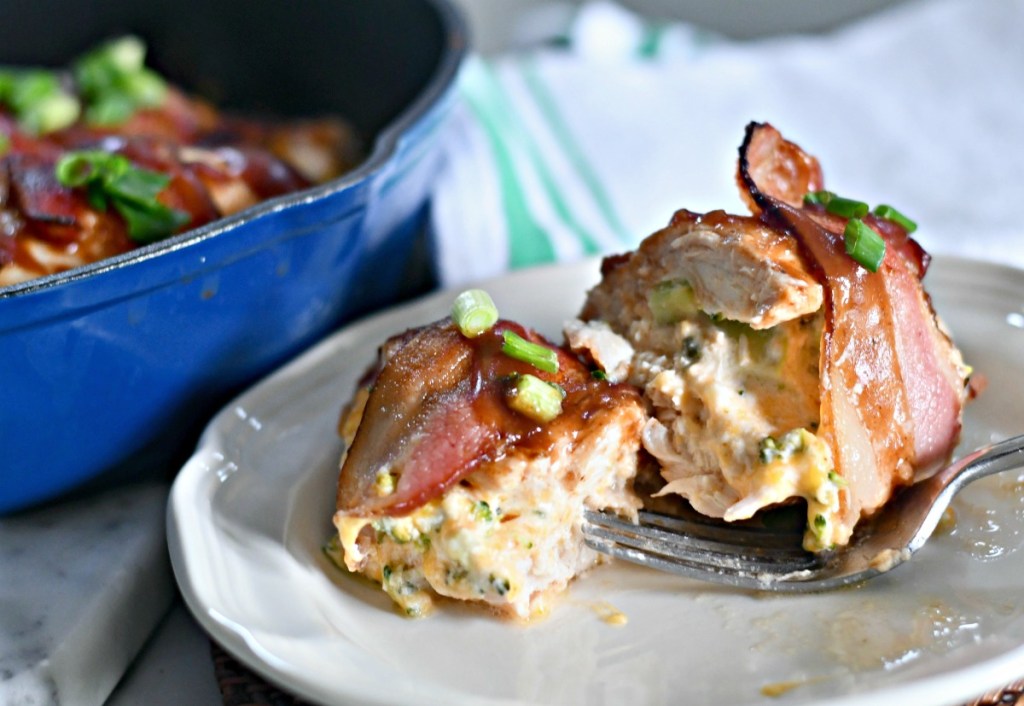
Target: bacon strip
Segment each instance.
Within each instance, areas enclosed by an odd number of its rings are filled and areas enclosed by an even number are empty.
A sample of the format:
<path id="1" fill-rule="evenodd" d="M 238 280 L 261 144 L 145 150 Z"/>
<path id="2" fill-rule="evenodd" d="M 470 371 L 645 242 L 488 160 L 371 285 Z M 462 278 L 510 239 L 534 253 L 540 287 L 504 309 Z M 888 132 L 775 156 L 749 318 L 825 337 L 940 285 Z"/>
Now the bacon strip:
<path id="1" fill-rule="evenodd" d="M 354 517 L 407 514 L 439 495 L 483 464 L 500 460 L 513 453 L 545 452 L 559 439 L 572 438 L 591 416 L 616 405 L 623 395 L 640 400 L 634 389 L 593 379 L 584 364 L 531 331 L 509 321 L 500 321 L 489 331 L 471 340 L 461 335 L 448 319 L 394 338 L 382 347 L 379 368 L 372 382 L 362 419 L 341 468 L 336 506 L 343 514 Z M 565 390 L 562 415 L 543 425 L 510 409 L 505 399 L 509 376 L 528 373 L 559 385 Z M 509 330 L 558 352 L 559 373 L 547 374 L 501 353 L 502 331 Z M 390 473 L 395 480 L 393 493 L 378 492 L 378 474 Z"/>
<path id="2" fill-rule="evenodd" d="M 74 150 L 98 150 L 125 155 L 134 165 L 168 174 L 170 181 L 158 198 L 165 205 L 189 213 L 190 219 L 180 230 L 193 229 L 267 199 L 311 186 L 311 177 L 326 180 L 355 165 L 355 136 L 341 121 L 325 119 L 277 124 L 225 115 L 171 87 L 163 106 L 136 111 L 127 122 L 109 128 L 78 123 L 40 136 L 24 131 L 7 108 L 0 104 L 0 137 L 9 145 L 0 156 L 0 236 L 0 287 L 100 260 L 137 247 L 119 215 L 92 205 L 82 189 L 69 189 L 58 182 L 53 170 L 62 155 Z"/>
<path id="3" fill-rule="evenodd" d="M 821 404 L 819 433 L 832 449 L 837 472 L 848 481 L 842 496 L 844 514 L 850 527 L 862 513 L 871 513 L 889 498 L 896 487 L 907 484 L 947 460 L 958 440 L 965 389 L 962 360 L 939 325 L 920 281 L 927 268 L 927 255 L 897 224 L 870 217 L 864 220 L 887 241 L 886 255 L 877 273 L 869 273 L 845 253 L 843 234 L 846 220 L 824 212 L 820 206 L 805 206 L 795 195 L 822 188 L 816 160 L 782 137 L 771 125 L 750 123 L 740 153 L 738 179 L 755 211 L 767 222 L 794 235 L 825 292 L 825 326 L 821 349 Z M 793 164 L 804 165 L 802 169 L 784 168 Z"/>

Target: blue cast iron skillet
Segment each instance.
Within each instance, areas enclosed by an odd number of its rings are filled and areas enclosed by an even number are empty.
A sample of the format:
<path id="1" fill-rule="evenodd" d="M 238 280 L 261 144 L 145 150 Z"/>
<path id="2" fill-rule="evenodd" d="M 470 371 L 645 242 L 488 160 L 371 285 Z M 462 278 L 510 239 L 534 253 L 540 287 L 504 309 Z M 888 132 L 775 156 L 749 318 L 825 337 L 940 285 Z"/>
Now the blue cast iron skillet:
<path id="1" fill-rule="evenodd" d="M 335 181 L 261 204 L 236 215 L 117 257 L 63 273 L 0 289 L 0 515 L 109 481 L 171 473 L 188 451 L 210 415 L 234 393 L 352 317 L 408 296 L 429 284 L 429 265 L 422 242 L 429 188 L 445 117 L 455 99 L 454 80 L 468 46 L 464 22 L 445 0 L 210 0 L 69 2 L 58 0 L 9 0 L 0 6 L 0 64 L 59 66 L 100 40 L 130 32 L 145 38 L 153 64 L 177 84 L 211 99 L 221 109 L 291 116 L 335 114 L 348 118 L 365 138 L 369 155 L 359 168 Z"/>

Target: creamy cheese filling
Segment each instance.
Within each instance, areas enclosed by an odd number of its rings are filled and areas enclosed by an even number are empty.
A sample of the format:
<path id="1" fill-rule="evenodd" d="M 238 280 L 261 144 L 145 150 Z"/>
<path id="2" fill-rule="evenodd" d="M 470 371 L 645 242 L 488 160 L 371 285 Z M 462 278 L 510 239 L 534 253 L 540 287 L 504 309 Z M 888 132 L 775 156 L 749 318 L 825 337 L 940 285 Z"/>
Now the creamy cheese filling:
<path id="1" fill-rule="evenodd" d="M 504 508 L 497 499 L 487 502 L 477 493 L 460 486 L 406 516 L 371 519 L 337 518 L 336 523 L 347 569 L 354 571 L 368 570 L 371 577 L 380 580 L 384 590 L 410 616 L 425 615 L 432 607 L 431 589 L 440 595 L 467 600 L 480 600 L 493 604 L 511 604 L 522 618 L 538 613 L 529 605 L 532 593 L 544 590 L 553 576 L 561 579 L 564 585 L 579 568 L 577 557 L 564 567 L 556 566 L 557 558 L 578 553 L 565 545 L 579 521 L 575 514 L 558 498 L 541 499 L 522 515 L 519 509 Z M 373 531 L 369 540 L 363 532 L 366 527 Z"/>
<path id="2" fill-rule="evenodd" d="M 571 444 L 566 440 L 548 456 L 508 458 L 474 474 L 409 514 L 400 517 L 354 518 L 337 514 L 334 519 L 344 567 L 380 582 L 383 589 L 411 617 L 426 615 L 433 608 L 433 594 L 464 600 L 481 601 L 523 620 L 546 614 L 552 598 L 566 587 L 572 578 L 601 560 L 599 555 L 584 545 L 580 527 L 585 507 L 610 508 L 630 517 L 639 505 L 629 483 L 635 472 L 636 430 L 640 422 L 639 408 L 633 408 L 629 423 L 609 423 L 588 438 L 582 451 L 576 447 L 577 456 L 570 457 Z"/>
<path id="3" fill-rule="evenodd" d="M 685 282 L 672 280 L 652 288 L 648 301 L 652 316 L 635 319 L 626 335 L 635 350 L 629 381 L 643 389 L 653 408 L 653 418 L 645 425 L 643 446 L 659 461 L 667 484 L 660 494 L 679 493 L 700 512 L 731 521 L 749 518 L 760 509 L 796 498 L 806 499 L 808 522 L 804 546 L 814 552 L 847 542 L 851 529 L 840 518 L 840 489 L 844 482 L 835 474 L 830 447 L 817 435 L 820 401 L 818 364 L 822 322 L 820 313 L 781 322 L 770 328 L 756 330 L 747 325 L 706 314 Z"/>

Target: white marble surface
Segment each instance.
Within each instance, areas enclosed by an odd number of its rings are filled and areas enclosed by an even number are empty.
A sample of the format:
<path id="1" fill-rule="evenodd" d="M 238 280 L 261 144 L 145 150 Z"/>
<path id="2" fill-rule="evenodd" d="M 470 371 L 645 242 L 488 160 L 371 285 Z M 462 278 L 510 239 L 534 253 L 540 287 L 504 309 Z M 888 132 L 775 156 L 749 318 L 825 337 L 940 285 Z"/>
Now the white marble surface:
<path id="1" fill-rule="evenodd" d="M 174 587 L 166 551 L 165 529 L 166 484 L 149 484 L 119 488 L 102 494 L 0 519 L 0 702 L 6 706 L 97 706 L 105 701 L 173 601 Z"/>
<path id="2" fill-rule="evenodd" d="M 179 598 L 156 630 L 107 702 L 106 706 L 182 706 L 222 706 L 223 701 L 215 675 L 210 640 Z"/>

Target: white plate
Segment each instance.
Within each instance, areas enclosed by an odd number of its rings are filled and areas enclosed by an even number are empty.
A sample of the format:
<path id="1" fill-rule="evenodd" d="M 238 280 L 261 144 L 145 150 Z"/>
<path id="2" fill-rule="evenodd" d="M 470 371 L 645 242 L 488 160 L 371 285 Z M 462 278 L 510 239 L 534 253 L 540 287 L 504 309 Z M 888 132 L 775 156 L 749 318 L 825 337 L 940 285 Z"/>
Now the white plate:
<path id="1" fill-rule="evenodd" d="M 333 568 L 320 551 L 330 534 L 339 443 L 334 428 L 341 405 L 387 335 L 447 314 L 452 295 L 440 294 L 349 326 L 241 396 L 216 417 L 173 487 L 168 518 L 171 559 L 185 600 L 203 627 L 230 652 L 272 681 L 311 700 L 334 703 L 459 704 L 535 704 L 788 703 L 877 704 L 881 698 L 903 705 L 957 703 L 1024 675 L 1024 473 L 1011 472 L 976 483 L 956 499 L 957 527 L 936 537 L 908 564 L 857 589 L 812 596 L 770 596 L 704 585 L 627 565 L 601 567 L 577 582 L 547 620 L 528 627 L 505 624 L 469 608 L 445 607 L 432 617 L 416 621 L 399 616 L 382 590 Z M 968 410 L 964 447 L 1024 432 L 1024 272 L 961 260 L 937 259 L 928 278 L 930 292 L 970 363 L 989 378 L 989 388 Z M 562 321 L 575 313 L 597 273 L 596 261 L 525 271 L 485 283 L 504 314 L 558 337 Z M 600 613 L 608 605 L 624 612 L 629 623 L 618 628 L 601 620 Z"/>

